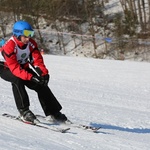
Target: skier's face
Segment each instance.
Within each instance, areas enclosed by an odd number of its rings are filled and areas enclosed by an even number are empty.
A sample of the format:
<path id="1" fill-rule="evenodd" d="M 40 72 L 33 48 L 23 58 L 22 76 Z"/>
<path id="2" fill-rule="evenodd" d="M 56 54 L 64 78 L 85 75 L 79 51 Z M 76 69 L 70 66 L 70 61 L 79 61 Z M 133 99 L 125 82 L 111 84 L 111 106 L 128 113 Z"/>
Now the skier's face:
<path id="1" fill-rule="evenodd" d="M 25 44 L 27 44 L 29 42 L 29 38 L 31 37 L 21 36 L 21 42 Z"/>

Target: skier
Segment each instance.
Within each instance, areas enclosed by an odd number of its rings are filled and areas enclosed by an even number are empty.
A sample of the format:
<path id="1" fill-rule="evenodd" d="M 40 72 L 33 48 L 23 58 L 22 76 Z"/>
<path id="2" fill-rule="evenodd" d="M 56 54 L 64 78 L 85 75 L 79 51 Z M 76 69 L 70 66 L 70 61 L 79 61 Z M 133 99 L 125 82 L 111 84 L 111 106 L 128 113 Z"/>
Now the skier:
<path id="1" fill-rule="evenodd" d="M 1 64 L 0 67 L 0 74 L 1 78 L 11 83 L 16 106 L 20 114 L 22 121 L 29 123 L 34 123 L 37 118 L 36 117 L 33 112 L 29 109 L 30 104 L 28 95 L 25 86 L 32 90 L 36 91 L 41 105 L 45 115 L 50 117 L 54 120 L 57 121 L 64 122 L 68 119 L 67 118 L 64 113 L 63 115 L 60 111 L 62 108 L 61 104 L 58 101 L 48 86 L 49 78 L 49 73 L 45 65 L 43 60 L 42 55 L 41 55 L 36 42 L 32 38 L 34 34 L 34 31 L 29 23 L 21 20 L 16 22 L 13 27 L 13 35 L 5 44 L 2 48 L 2 54 L 4 58 L 3 68 Z M 31 65 L 33 66 L 35 70 L 31 69 Z"/>

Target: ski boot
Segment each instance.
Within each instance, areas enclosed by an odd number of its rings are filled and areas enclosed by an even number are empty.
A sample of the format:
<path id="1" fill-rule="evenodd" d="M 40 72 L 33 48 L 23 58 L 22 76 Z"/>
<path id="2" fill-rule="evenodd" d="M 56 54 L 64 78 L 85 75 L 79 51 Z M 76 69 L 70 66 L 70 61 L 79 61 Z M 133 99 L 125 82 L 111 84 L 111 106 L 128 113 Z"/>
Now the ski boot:
<path id="1" fill-rule="evenodd" d="M 33 113 L 28 109 L 22 109 L 24 110 L 20 110 L 20 118 L 24 123 L 31 124 L 35 124 L 39 122 L 39 121 Z"/>
<path id="2" fill-rule="evenodd" d="M 58 112 L 54 114 L 46 117 L 46 120 L 50 122 L 54 122 L 65 123 L 67 121 L 67 117 L 63 114 L 60 112 Z"/>

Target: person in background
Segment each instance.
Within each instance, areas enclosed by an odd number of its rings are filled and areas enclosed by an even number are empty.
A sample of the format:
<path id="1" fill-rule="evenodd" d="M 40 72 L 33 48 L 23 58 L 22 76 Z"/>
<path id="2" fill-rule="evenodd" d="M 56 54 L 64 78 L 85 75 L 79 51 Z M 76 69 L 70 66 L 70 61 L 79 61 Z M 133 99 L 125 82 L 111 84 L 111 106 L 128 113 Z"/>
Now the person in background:
<path id="1" fill-rule="evenodd" d="M 2 47 L 5 43 L 5 39 L 3 38 L 1 38 L 0 43 L 0 47 Z"/>
<path id="2" fill-rule="evenodd" d="M 44 49 L 41 49 L 40 51 L 43 56 L 44 54 Z"/>
<path id="3" fill-rule="evenodd" d="M 2 48 L 2 54 L 4 58 L 3 66 L 3 68 L 1 64 L 1 69 L 0 74 L 1 78 L 11 83 L 16 106 L 20 114 L 20 117 L 24 122 L 34 124 L 37 119 L 33 112 L 29 109 L 30 103 L 28 94 L 25 88 L 26 87 L 37 92 L 38 98 L 40 102 L 42 108 L 46 116 L 50 116 L 52 120 L 62 122 L 66 122 L 67 118 L 65 115 L 60 112 L 62 108 L 61 104 L 58 101 L 48 86 L 49 78 L 49 72 L 44 63 L 43 57 L 38 49 L 37 43 L 33 39 L 34 31 L 29 23 L 21 20 L 16 22 L 13 27 L 13 35 L 5 44 Z M 31 65 L 32 67 L 34 69 L 31 69 Z"/>

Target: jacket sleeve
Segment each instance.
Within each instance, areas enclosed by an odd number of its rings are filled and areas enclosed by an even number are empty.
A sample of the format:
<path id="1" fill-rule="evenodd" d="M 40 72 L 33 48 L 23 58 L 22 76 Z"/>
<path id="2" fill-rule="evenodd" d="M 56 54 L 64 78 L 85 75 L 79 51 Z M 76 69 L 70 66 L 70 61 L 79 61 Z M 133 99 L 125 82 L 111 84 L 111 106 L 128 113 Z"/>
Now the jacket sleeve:
<path id="1" fill-rule="evenodd" d="M 45 65 L 44 62 L 43 58 L 40 52 L 37 47 L 37 45 L 35 41 L 33 41 L 33 42 L 35 46 L 35 47 L 32 52 L 32 54 L 31 52 L 33 60 L 33 64 L 35 67 L 39 67 L 42 72 L 42 76 L 43 76 L 49 73 L 48 70 Z"/>
<path id="2" fill-rule="evenodd" d="M 17 60 L 16 55 L 14 51 L 15 47 L 15 43 L 13 41 L 9 41 L 3 48 L 3 55 L 6 61 L 6 63 L 8 67 L 12 73 L 13 74 L 18 77 L 24 80 L 30 80 L 33 75 L 29 73 L 24 69 L 23 70 Z"/>

